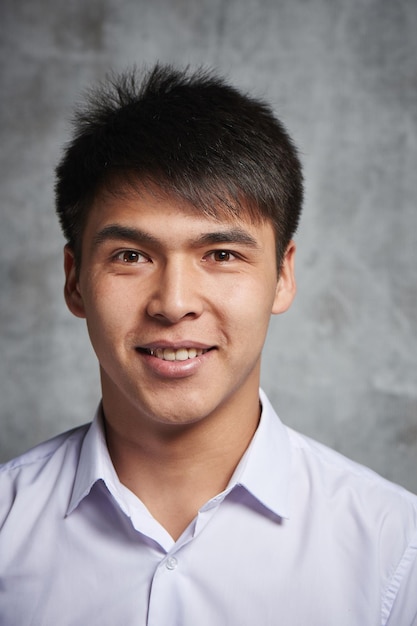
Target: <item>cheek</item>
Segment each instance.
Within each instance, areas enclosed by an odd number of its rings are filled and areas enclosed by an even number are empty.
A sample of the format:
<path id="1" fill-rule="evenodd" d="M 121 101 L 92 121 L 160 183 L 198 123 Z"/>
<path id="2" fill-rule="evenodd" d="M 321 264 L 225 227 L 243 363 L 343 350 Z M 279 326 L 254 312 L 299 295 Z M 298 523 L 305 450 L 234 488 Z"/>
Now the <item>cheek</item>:
<path id="1" fill-rule="evenodd" d="M 115 291 L 103 288 L 96 287 L 85 300 L 85 308 L 87 325 L 93 345 L 98 344 L 107 344 L 113 342 L 116 336 L 120 339 L 124 336 L 129 328 L 130 321 L 134 316 L 132 304 Z"/>
<path id="2" fill-rule="evenodd" d="M 276 282 L 259 279 L 247 281 L 241 280 L 238 277 L 229 287 L 224 298 L 224 306 L 225 310 L 233 311 L 237 317 L 247 318 L 250 324 L 255 317 L 261 320 L 271 316 L 275 296 Z"/>
<path id="3" fill-rule="evenodd" d="M 223 317 L 224 322 L 232 336 L 238 337 L 238 341 L 242 343 L 242 349 L 245 345 L 249 349 L 258 349 L 263 345 L 271 316 L 275 293 L 275 284 L 266 284 L 261 281 L 257 282 L 252 281 L 247 285 L 243 285 L 237 280 L 234 286 L 230 289 L 222 303 L 220 309 L 220 313 Z"/>

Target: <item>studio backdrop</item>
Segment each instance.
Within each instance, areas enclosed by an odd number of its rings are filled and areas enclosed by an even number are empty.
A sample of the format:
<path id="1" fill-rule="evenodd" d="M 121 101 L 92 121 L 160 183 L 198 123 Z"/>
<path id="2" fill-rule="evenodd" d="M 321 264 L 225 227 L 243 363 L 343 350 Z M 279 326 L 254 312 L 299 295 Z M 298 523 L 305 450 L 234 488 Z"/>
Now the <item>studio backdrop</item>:
<path id="1" fill-rule="evenodd" d="M 83 91 L 111 71 L 159 61 L 213 67 L 239 88 L 269 101 L 284 121 L 299 148 L 305 172 L 306 194 L 303 219 L 297 237 L 297 298 L 291 310 L 272 321 L 263 360 L 262 383 L 283 421 L 382 473 L 387 477 L 417 492 L 417 3 L 413 0 L 227 0 L 2 0 L 0 7 L 1 119 L 0 334 L 0 457 L 2 461 L 63 430 L 91 420 L 100 397 L 97 365 L 83 321 L 71 317 L 63 302 L 62 238 L 54 212 L 54 169 L 69 135 L 69 115 Z"/>

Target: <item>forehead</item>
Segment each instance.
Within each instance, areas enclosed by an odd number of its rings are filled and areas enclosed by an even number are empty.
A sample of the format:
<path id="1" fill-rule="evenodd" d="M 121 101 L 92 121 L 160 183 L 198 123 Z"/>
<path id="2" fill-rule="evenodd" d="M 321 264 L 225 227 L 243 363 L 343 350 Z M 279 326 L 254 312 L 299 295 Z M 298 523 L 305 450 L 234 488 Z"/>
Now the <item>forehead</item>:
<path id="1" fill-rule="evenodd" d="M 261 241 L 266 234 L 274 231 L 272 222 L 251 211 L 243 201 L 240 205 L 224 200 L 211 205 L 197 206 L 179 196 L 152 185 L 146 188 L 142 183 L 134 186 L 129 184 L 100 190 L 95 199 L 87 216 L 84 233 L 87 238 L 96 236 L 97 232 L 107 228 L 112 224 L 124 225 L 128 227 L 138 225 L 157 232 L 162 236 L 169 236 L 170 232 L 179 236 L 184 230 L 200 232 L 237 229 L 251 233 Z"/>

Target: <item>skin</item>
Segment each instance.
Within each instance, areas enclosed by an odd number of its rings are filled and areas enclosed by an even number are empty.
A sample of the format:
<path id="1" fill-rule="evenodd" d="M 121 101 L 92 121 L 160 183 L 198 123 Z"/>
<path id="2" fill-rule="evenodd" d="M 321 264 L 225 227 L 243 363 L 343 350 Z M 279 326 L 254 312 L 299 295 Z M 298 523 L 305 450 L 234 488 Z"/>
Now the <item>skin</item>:
<path id="1" fill-rule="evenodd" d="M 295 295 L 294 263 L 295 243 L 289 243 L 278 277 L 273 227 L 269 222 L 252 223 L 249 219 L 216 220 L 200 214 L 177 199 L 133 190 L 124 194 L 101 194 L 92 207 L 83 233 L 81 266 L 77 269 L 71 248 L 65 248 L 66 302 L 73 315 L 86 319 L 90 337 L 100 365 L 106 434 L 110 454 L 120 480 L 141 498 L 156 519 L 177 538 L 207 500 L 223 490 L 252 437 L 259 421 L 259 385 L 261 354 L 271 314 L 279 314 L 288 309 Z M 178 348 L 194 349 L 186 360 L 167 361 L 159 358 L 165 348 L 169 355 Z"/>

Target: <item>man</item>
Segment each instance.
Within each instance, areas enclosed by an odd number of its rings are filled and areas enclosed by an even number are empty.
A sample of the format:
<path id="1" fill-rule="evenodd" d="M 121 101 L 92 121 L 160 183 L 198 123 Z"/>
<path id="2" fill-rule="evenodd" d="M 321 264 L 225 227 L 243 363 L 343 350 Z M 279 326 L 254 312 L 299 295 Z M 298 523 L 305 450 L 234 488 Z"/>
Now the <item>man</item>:
<path id="1" fill-rule="evenodd" d="M 96 92 L 77 117 L 75 134 L 57 170 L 57 209 L 66 238 L 65 257 L 65 299 L 72 314 L 85 319 L 100 366 L 103 399 L 92 423 L 59 436 L 3 466 L 0 481 L 0 623 L 8 626 L 43 625 L 255 626 L 259 625 L 408 626 L 417 624 L 417 497 L 282 425 L 259 386 L 261 352 L 270 316 L 287 310 L 295 296 L 293 237 L 301 211 L 302 181 L 298 156 L 285 130 L 266 105 L 248 97 L 206 72 L 189 73 L 158 65 L 138 82 L 133 73 L 113 79 L 113 84 Z"/>

